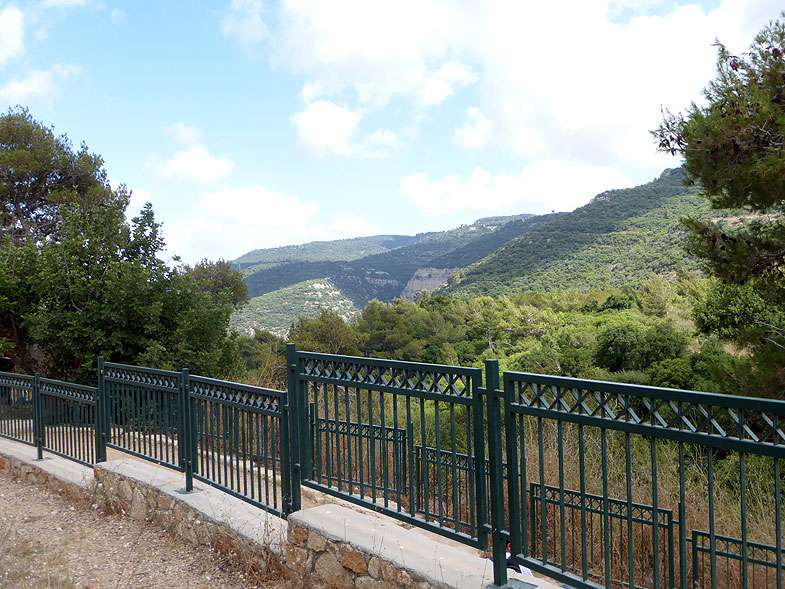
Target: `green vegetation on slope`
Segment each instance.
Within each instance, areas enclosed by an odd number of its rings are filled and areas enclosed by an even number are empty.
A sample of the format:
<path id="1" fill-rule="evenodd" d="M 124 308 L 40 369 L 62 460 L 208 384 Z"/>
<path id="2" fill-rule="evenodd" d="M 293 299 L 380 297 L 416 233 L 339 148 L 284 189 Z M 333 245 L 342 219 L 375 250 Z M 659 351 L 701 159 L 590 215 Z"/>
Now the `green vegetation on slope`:
<path id="1" fill-rule="evenodd" d="M 649 273 L 672 275 L 679 269 L 695 270 L 699 264 L 684 251 L 684 229 L 678 220 L 685 215 L 709 215 L 709 207 L 693 187 L 685 187 L 682 169 L 667 170 L 655 181 L 634 188 L 608 191 L 597 196 L 588 204 L 571 213 L 562 215 L 509 242 L 497 251 L 457 275 L 454 284 L 448 291 L 463 296 L 478 294 L 498 295 L 533 290 L 573 289 L 587 291 L 604 283 L 617 287 L 639 284 Z"/>
<path id="2" fill-rule="evenodd" d="M 280 336 L 287 334 L 296 317 L 317 317 L 323 309 L 331 311 L 346 320 L 350 319 L 359 313 L 359 309 L 337 289 L 329 279 L 317 279 L 303 282 L 253 298 L 234 312 L 229 325 L 229 330 L 252 334 L 255 329 L 269 331 Z"/>
<path id="3" fill-rule="evenodd" d="M 258 249 L 247 253 L 235 260 L 234 266 L 246 275 L 262 270 L 291 262 L 316 262 L 349 261 L 384 252 L 407 245 L 418 239 L 419 236 L 385 235 L 374 236 L 330 241 L 319 241 L 298 245 L 264 249 Z"/>
<path id="4" fill-rule="evenodd" d="M 447 231 L 414 236 L 414 243 L 351 261 L 325 260 L 323 255 L 308 261 L 293 261 L 247 273 L 245 278 L 252 298 L 304 281 L 327 277 L 349 298 L 360 308 L 373 299 L 389 301 L 400 295 L 406 284 L 419 267 L 459 267 L 477 260 L 499 247 L 513 237 L 524 233 L 538 224 L 533 215 L 519 215 L 510 217 L 493 217 Z"/>

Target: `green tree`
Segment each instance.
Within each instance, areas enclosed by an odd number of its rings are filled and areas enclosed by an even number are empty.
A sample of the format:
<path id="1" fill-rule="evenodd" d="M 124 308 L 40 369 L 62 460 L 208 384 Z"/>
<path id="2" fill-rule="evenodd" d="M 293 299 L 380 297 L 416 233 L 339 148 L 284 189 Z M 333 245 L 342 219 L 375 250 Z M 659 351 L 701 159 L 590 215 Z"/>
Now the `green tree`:
<path id="1" fill-rule="evenodd" d="M 785 202 L 785 61 L 785 12 L 780 20 L 772 22 L 758 34 L 748 53 L 739 56 L 731 54 L 719 41 L 718 75 L 704 90 L 705 104 L 692 103 L 683 114 L 666 113 L 661 126 L 653 133 L 659 144 L 660 150 L 683 156 L 689 179 L 698 183 L 714 208 L 746 209 L 749 214 L 742 222 L 729 224 L 691 219 L 686 220 L 691 236 L 690 251 L 704 260 L 712 272 L 727 282 L 736 283 L 758 281 L 761 287 L 776 292 L 780 301 L 785 300 L 785 227 L 781 213 Z"/>
<path id="2" fill-rule="evenodd" d="M 177 369 L 187 366 L 200 375 L 218 376 L 227 360 L 226 330 L 232 308 L 227 296 L 216 302 L 204 281 L 182 267 L 168 267 L 158 256 L 165 245 L 149 204 L 129 225 L 125 220 L 126 190 L 114 191 L 109 186 L 100 156 L 89 154 L 85 146 L 75 154 L 65 136 L 56 139 L 51 130 L 33 120 L 27 111 L 19 110 L 0 116 L 0 170 L 2 206 L 0 233 L 0 340 L 11 347 L 18 366 L 27 372 L 38 371 L 57 378 L 92 378 L 96 356 L 103 355 L 110 360 Z"/>
<path id="3" fill-rule="evenodd" d="M 339 315 L 334 311 L 323 309 L 318 318 L 312 318 L 301 316 L 289 334 L 289 339 L 295 343 L 300 350 L 310 351 L 333 354 L 350 355 L 359 355 L 360 334 Z"/>
<path id="4" fill-rule="evenodd" d="M 719 55 L 716 78 L 704 89 L 704 104 L 691 104 L 683 115 L 666 113 L 661 126 L 653 132 L 661 150 L 682 155 L 689 178 L 701 186 L 712 207 L 718 209 L 742 209 L 732 222 L 704 221 L 692 218 L 684 220 L 689 232 L 689 251 L 704 261 L 706 268 L 726 285 L 746 285 L 782 318 L 785 307 L 785 220 L 782 214 L 785 196 L 785 12 L 780 19 L 772 22 L 757 35 L 748 52 L 735 56 L 718 42 Z M 748 354 L 736 362 L 734 379 L 742 392 L 781 397 L 785 388 L 785 323 L 764 321 L 755 309 L 749 292 L 731 288 L 722 295 L 729 306 L 719 317 L 719 332 L 734 339 Z M 699 308 L 698 322 L 705 329 L 718 322 Z M 722 298 L 715 291 L 703 307 L 707 311 Z"/>
<path id="5" fill-rule="evenodd" d="M 28 240 L 37 243 L 56 234 L 60 225 L 60 211 L 65 206 L 76 206 L 85 213 L 97 207 L 115 205 L 126 206 L 128 194 L 124 186 L 114 191 L 110 186 L 101 156 L 89 152 L 84 143 L 75 151 L 65 135 L 57 137 L 52 130 L 34 119 L 26 109 L 17 107 L 0 116 L 0 234 L 8 234 L 15 243 Z"/>
<path id="6" fill-rule="evenodd" d="M 210 293 L 212 300 L 215 305 L 228 299 L 235 308 L 248 301 L 248 287 L 244 281 L 242 272 L 231 268 L 231 262 L 224 260 L 211 261 L 207 259 L 203 259 L 192 268 L 186 267 L 187 271 L 191 273 L 202 289 Z"/>

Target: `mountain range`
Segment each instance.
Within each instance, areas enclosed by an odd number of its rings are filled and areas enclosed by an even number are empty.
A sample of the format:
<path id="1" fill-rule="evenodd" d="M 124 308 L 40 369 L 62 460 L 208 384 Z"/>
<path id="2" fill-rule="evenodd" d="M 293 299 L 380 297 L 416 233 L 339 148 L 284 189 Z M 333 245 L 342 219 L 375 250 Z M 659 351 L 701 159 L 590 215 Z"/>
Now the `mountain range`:
<path id="1" fill-rule="evenodd" d="M 527 290 L 592 289 L 603 284 L 618 287 L 640 283 L 653 274 L 673 277 L 679 269 L 694 270 L 699 266 L 684 250 L 684 230 L 678 220 L 685 215 L 704 217 L 715 214 L 693 186 L 686 186 L 682 169 L 668 169 L 651 182 L 633 188 L 610 190 L 594 197 L 589 203 L 569 213 L 489 217 L 446 231 L 413 235 L 383 235 L 256 250 L 237 258 L 232 265 L 243 272 L 251 301 L 236 312 L 230 328 L 246 331 L 261 327 L 283 335 L 299 315 L 315 316 L 323 308 L 332 309 L 348 319 L 359 312 L 372 298 L 387 302 L 401 296 L 411 299 L 421 290 L 437 290 L 457 296 L 480 294 L 501 295 Z"/>

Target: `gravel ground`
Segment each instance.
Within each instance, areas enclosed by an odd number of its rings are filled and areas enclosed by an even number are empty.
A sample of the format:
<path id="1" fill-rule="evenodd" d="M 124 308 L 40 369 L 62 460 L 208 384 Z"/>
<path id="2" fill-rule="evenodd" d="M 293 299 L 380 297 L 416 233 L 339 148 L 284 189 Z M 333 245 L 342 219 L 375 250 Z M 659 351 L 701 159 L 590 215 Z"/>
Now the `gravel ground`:
<path id="1" fill-rule="evenodd" d="M 210 549 L 198 548 L 179 542 L 162 529 L 144 525 L 120 516 L 104 514 L 83 499 L 63 496 L 44 488 L 11 479 L 6 471 L 0 471 L 0 587 L 29 588 L 49 587 L 58 588 L 82 587 L 91 588 L 172 588 L 181 587 L 218 589 L 260 586 L 257 582 L 222 562 L 220 555 Z M 290 586 L 285 581 L 261 581 L 261 586 L 282 588 Z"/>

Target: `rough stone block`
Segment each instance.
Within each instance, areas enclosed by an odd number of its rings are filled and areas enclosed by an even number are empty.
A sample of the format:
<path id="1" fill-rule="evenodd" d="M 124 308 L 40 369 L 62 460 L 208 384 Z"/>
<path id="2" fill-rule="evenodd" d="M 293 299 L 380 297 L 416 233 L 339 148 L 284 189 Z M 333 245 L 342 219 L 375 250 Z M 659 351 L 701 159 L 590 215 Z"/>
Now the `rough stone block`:
<path id="1" fill-rule="evenodd" d="M 308 551 L 305 549 L 290 544 L 286 546 L 286 565 L 292 570 L 297 573 L 302 573 L 307 571 Z"/>
<path id="2" fill-rule="evenodd" d="M 401 586 L 408 588 L 412 581 L 409 574 L 385 562 L 381 562 L 381 568 L 382 578 L 388 581 L 396 583 Z"/>
<path id="3" fill-rule="evenodd" d="M 365 574 L 368 570 L 368 565 L 364 554 L 348 545 L 342 545 L 340 553 L 340 563 L 346 568 L 358 574 Z"/>
<path id="4" fill-rule="evenodd" d="M 349 574 L 338 561 L 334 554 L 327 552 L 320 555 L 315 564 L 315 570 L 318 576 L 328 585 L 337 589 L 353 589 L 353 584 L 351 576 Z"/>
<path id="5" fill-rule="evenodd" d="M 365 576 L 367 577 L 360 577 L 355 580 L 355 585 L 356 589 L 388 589 L 390 585 L 388 582 Z"/>
<path id="6" fill-rule="evenodd" d="M 323 552 L 327 546 L 327 542 L 326 538 L 317 532 L 313 530 L 311 530 L 308 536 L 307 547 L 311 550 L 318 552 Z"/>
<path id="7" fill-rule="evenodd" d="M 307 539 L 309 534 L 308 529 L 303 527 L 294 525 L 290 527 L 289 534 L 289 539 L 291 543 L 297 546 L 301 546 Z"/>
<path id="8" fill-rule="evenodd" d="M 372 576 L 375 580 L 382 576 L 382 562 L 378 556 L 372 556 L 368 563 L 368 574 Z"/>

